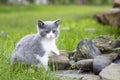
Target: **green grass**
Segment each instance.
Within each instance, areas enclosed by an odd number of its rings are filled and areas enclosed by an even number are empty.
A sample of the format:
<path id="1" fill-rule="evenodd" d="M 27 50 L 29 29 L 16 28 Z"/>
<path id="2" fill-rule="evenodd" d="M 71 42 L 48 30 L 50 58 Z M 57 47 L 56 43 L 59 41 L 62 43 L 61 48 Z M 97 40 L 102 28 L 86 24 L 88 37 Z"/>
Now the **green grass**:
<path id="1" fill-rule="evenodd" d="M 76 6 L 72 5 L 62 6 L 58 5 L 52 6 L 53 5 L 43 6 L 45 5 L 39 6 L 32 5 L 28 6 L 7 6 L 1 5 L 0 8 L 0 80 L 57 80 L 57 78 L 53 75 L 55 74 L 51 74 L 51 71 L 46 71 L 42 69 L 41 69 L 37 72 L 35 72 L 32 68 L 30 69 L 25 69 L 22 67 L 14 67 L 17 69 L 13 70 L 13 67 L 10 66 L 10 59 L 11 55 L 16 43 L 24 36 L 28 34 L 35 33 L 37 32 L 36 29 L 37 20 L 39 19 L 46 20 L 53 20 L 60 19 L 61 21 L 61 25 L 60 30 L 61 32 L 58 39 L 57 40 L 57 44 L 59 48 L 59 49 L 70 50 L 74 50 L 76 47 L 77 43 L 81 40 L 85 38 L 89 38 L 92 39 L 96 37 L 96 36 L 105 35 L 111 36 L 115 38 L 120 39 L 119 35 L 119 31 L 117 28 L 109 26 L 99 24 L 93 19 L 93 15 L 97 12 L 104 10 L 110 9 L 112 7 L 108 6 Z M 90 28 L 97 30 L 94 33 L 86 30 Z"/>

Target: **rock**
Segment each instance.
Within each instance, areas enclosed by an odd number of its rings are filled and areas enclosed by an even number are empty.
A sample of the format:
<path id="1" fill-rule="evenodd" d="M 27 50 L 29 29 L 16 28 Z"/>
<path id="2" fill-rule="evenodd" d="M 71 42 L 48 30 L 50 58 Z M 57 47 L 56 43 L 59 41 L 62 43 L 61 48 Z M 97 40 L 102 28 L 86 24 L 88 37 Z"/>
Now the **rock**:
<path id="1" fill-rule="evenodd" d="M 103 80 L 120 80 L 120 64 L 117 64 L 113 63 L 111 64 L 105 68 L 99 73 L 101 74 L 99 74 L 102 79 Z"/>
<path id="2" fill-rule="evenodd" d="M 49 57 L 49 65 L 51 68 L 51 69 L 64 70 L 69 69 L 70 66 L 68 57 L 62 55 L 62 56 L 53 55 Z"/>
<path id="3" fill-rule="evenodd" d="M 58 51 L 60 52 L 60 56 L 65 56 L 69 58 L 70 60 L 72 58 L 73 61 L 73 57 L 75 53 L 76 55 L 76 51 L 71 51 L 63 50 Z M 54 53 L 53 55 L 55 55 Z"/>
<path id="4" fill-rule="evenodd" d="M 97 76 L 91 73 L 79 73 L 79 70 L 68 70 L 64 71 L 57 71 L 56 73 L 59 79 L 60 80 L 102 80 L 98 77 L 100 76 Z"/>
<path id="5" fill-rule="evenodd" d="M 100 12 L 94 15 L 95 20 L 100 23 L 102 24 L 115 26 L 120 27 L 120 21 L 119 23 L 120 19 L 120 8 L 113 8 L 113 9 L 105 11 Z"/>
<path id="6" fill-rule="evenodd" d="M 114 63 L 119 64 L 120 64 L 120 57 L 118 60 L 117 58 L 114 62 Z"/>
<path id="7" fill-rule="evenodd" d="M 113 8 L 120 8 L 120 0 L 114 0 Z"/>
<path id="8" fill-rule="evenodd" d="M 101 55 L 101 53 L 97 47 L 93 44 L 92 40 L 91 40 L 87 38 L 88 39 L 85 39 L 79 42 L 77 48 L 77 54 L 80 54 L 81 57 L 90 59 L 95 57 L 99 55 L 100 53 Z"/>
<path id="9" fill-rule="evenodd" d="M 63 50 L 58 51 L 60 52 L 60 56 L 64 56 L 69 57 L 69 52 L 71 51 Z"/>
<path id="10" fill-rule="evenodd" d="M 73 53 L 68 53 L 70 54 L 69 57 L 70 61 L 74 61 L 73 60 L 76 62 L 80 60 L 84 59 L 78 51 L 76 50 L 77 51 L 73 51 Z"/>
<path id="11" fill-rule="evenodd" d="M 120 64 L 120 55 L 119 55 L 116 57 L 117 58 L 113 60 L 114 63 L 119 64 Z"/>
<path id="12" fill-rule="evenodd" d="M 84 59 L 86 60 L 81 60 L 77 62 L 76 63 L 75 65 L 77 69 L 87 72 L 85 71 L 92 71 L 93 69 L 93 59 Z"/>
<path id="13" fill-rule="evenodd" d="M 109 36 L 100 36 L 96 37 L 93 41 L 93 42 L 97 48 L 98 47 L 102 52 L 107 51 L 111 51 L 116 45 L 116 40 Z"/>
<path id="14" fill-rule="evenodd" d="M 120 40 L 116 40 L 116 43 L 115 48 L 120 48 Z"/>
<path id="15" fill-rule="evenodd" d="M 76 65 L 75 67 L 76 62 L 74 60 L 70 60 L 69 63 L 71 67 L 70 66 L 71 70 L 75 70 L 76 69 Z"/>
<path id="16" fill-rule="evenodd" d="M 113 52 L 120 54 L 120 47 L 112 49 L 112 53 Z"/>
<path id="17" fill-rule="evenodd" d="M 74 51 L 63 50 L 59 50 L 60 54 L 59 56 L 64 56 L 69 57 L 70 55 L 74 56 L 72 55 L 76 52 Z M 50 55 L 52 56 L 57 55 L 53 53 L 53 54 Z"/>
<path id="18" fill-rule="evenodd" d="M 101 80 L 99 76 L 91 74 L 92 75 L 87 75 L 83 76 L 80 80 Z"/>
<path id="19" fill-rule="evenodd" d="M 109 53 L 101 54 L 101 56 L 105 56 L 106 57 L 110 60 L 112 61 L 116 59 L 118 55 L 118 53 L 113 52 Z"/>
<path id="20" fill-rule="evenodd" d="M 95 74 L 99 74 L 101 71 L 103 69 L 111 63 L 112 61 L 107 58 L 108 57 L 101 56 L 97 56 L 93 61 L 93 71 Z"/>
<path id="21" fill-rule="evenodd" d="M 56 73 L 59 79 L 60 80 L 78 80 L 82 77 L 79 75 L 79 70 L 59 70 L 61 71 L 57 71 Z"/>

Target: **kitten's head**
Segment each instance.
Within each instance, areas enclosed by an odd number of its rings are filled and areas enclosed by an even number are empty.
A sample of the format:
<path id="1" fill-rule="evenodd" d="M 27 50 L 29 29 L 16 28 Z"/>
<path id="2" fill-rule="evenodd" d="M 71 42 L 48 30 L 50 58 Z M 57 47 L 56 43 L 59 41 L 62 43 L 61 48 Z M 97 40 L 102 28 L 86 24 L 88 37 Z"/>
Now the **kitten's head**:
<path id="1" fill-rule="evenodd" d="M 55 39 L 58 35 L 59 31 L 59 26 L 60 20 L 52 21 L 44 21 L 44 22 L 40 20 L 38 20 L 38 31 L 39 35 L 43 38 L 51 39 Z"/>

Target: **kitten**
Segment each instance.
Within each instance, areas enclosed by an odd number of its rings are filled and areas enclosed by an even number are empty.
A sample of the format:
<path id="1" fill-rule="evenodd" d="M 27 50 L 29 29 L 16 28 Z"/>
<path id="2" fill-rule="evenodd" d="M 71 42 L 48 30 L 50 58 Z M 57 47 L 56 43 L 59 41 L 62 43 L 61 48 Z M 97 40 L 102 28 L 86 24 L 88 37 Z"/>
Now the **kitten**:
<path id="1" fill-rule="evenodd" d="M 60 20 L 52 21 L 44 21 L 44 22 L 40 20 L 38 20 L 38 24 L 37 27 L 38 33 L 34 34 L 31 34 L 24 37 L 18 42 L 15 49 L 11 59 L 11 63 L 14 64 L 15 62 L 19 62 L 23 63 L 23 62 L 27 64 L 31 64 L 36 65 L 37 68 L 39 68 L 39 65 L 42 64 L 45 68 L 47 71 L 48 67 L 48 59 L 51 54 L 51 52 L 53 52 L 57 54 L 58 56 L 59 54 L 59 52 L 56 46 L 56 45 L 55 41 L 59 33 L 59 26 Z"/>

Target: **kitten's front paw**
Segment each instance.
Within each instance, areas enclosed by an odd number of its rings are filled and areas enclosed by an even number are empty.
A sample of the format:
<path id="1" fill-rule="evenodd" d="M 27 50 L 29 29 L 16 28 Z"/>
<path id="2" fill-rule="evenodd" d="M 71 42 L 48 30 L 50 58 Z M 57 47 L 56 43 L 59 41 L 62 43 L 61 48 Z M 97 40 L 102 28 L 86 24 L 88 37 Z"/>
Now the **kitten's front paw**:
<path id="1" fill-rule="evenodd" d="M 51 51 L 57 55 L 61 55 L 60 54 L 59 50 L 58 50 Z"/>
<path id="2" fill-rule="evenodd" d="M 58 49 L 56 52 L 57 55 L 60 55 L 60 53 Z"/>

